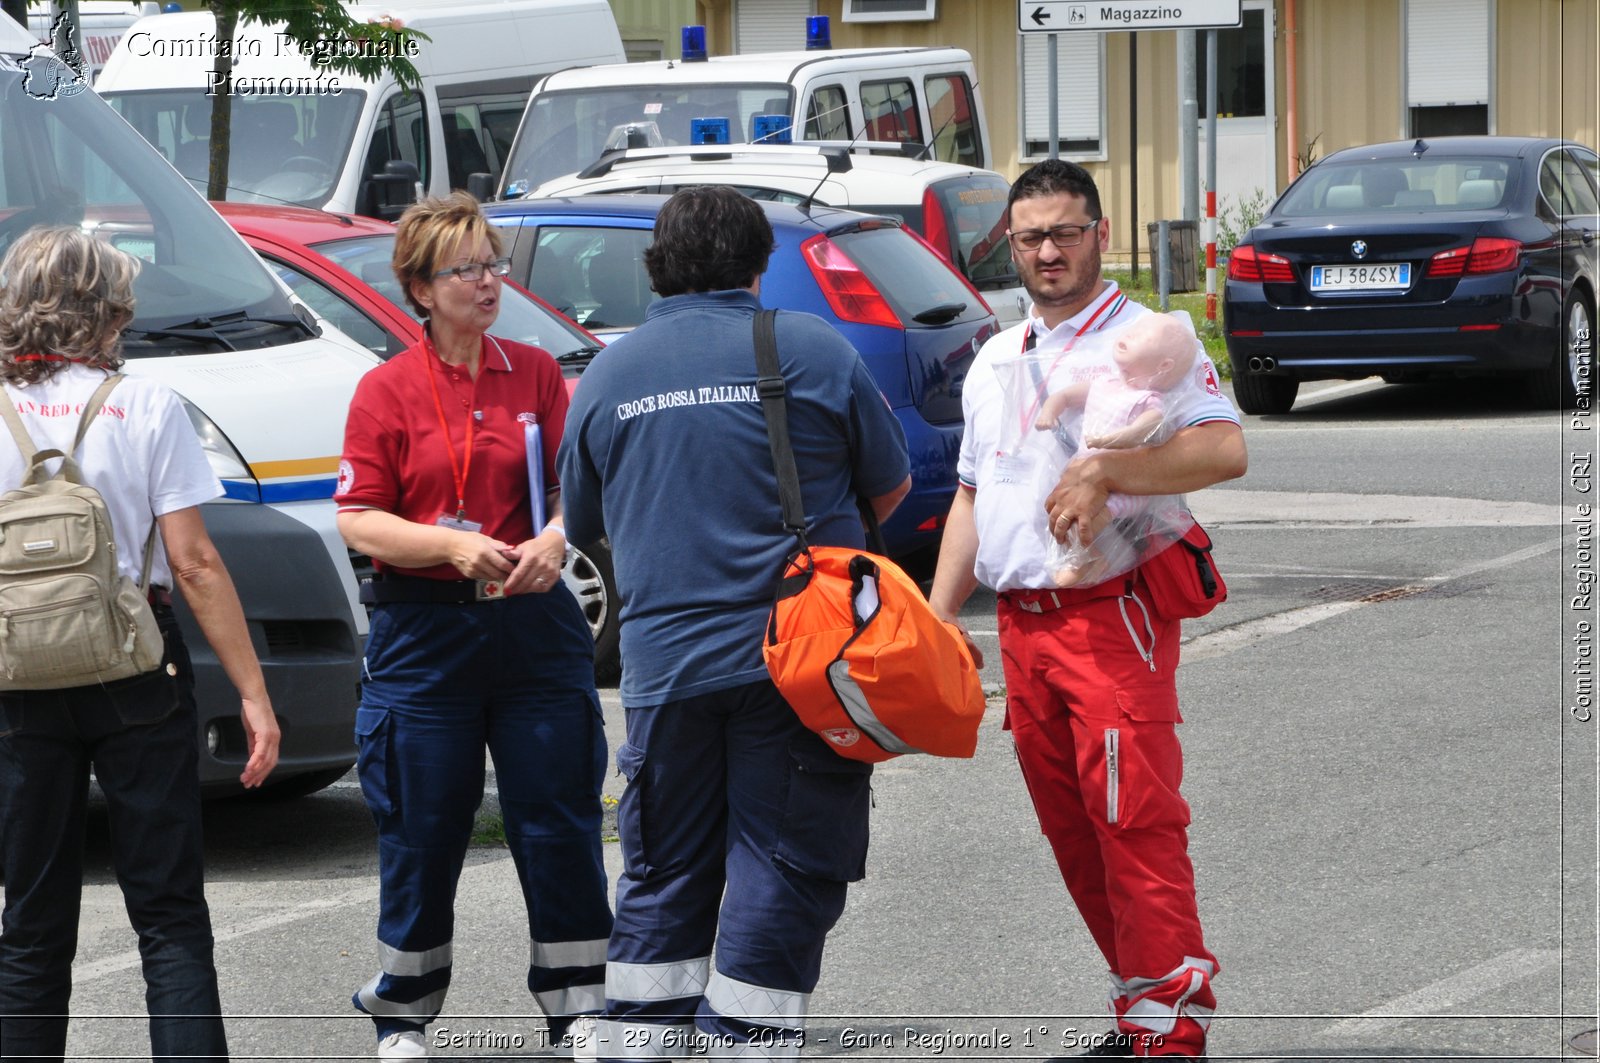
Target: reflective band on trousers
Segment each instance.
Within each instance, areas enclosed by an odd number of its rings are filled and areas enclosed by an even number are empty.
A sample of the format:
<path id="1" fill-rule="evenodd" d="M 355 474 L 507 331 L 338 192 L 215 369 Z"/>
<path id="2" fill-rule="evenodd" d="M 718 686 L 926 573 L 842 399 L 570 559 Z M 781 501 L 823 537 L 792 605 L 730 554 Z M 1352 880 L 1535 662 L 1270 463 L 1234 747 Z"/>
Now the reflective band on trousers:
<path id="1" fill-rule="evenodd" d="M 448 942 L 430 949 L 421 951 L 407 951 L 395 948 L 380 941 L 377 943 L 380 966 L 383 972 L 396 977 L 416 977 L 447 967 L 452 964 L 452 943 Z"/>
<path id="2" fill-rule="evenodd" d="M 696 1035 L 693 1026 L 688 1024 L 658 1024 L 634 1023 L 601 1018 L 597 1023 L 596 1036 L 599 1056 L 607 1059 L 637 1061 L 653 1061 L 670 1060 L 685 1056 Z"/>
<path id="3" fill-rule="evenodd" d="M 605 963 L 608 939 L 603 938 L 583 941 L 550 942 L 531 941 L 530 956 L 530 966 L 546 968 L 583 967 L 598 966 Z"/>
<path id="4" fill-rule="evenodd" d="M 640 1002 L 667 1000 L 703 995 L 706 987 L 710 958 L 706 956 L 687 960 L 652 964 L 637 964 L 612 961 L 606 965 L 605 995 L 610 999 Z"/>
<path id="5" fill-rule="evenodd" d="M 594 983 L 538 992 L 534 994 L 536 1001 L 547 1016 L 567 1016 L 604 1011 L 606 992 L 601 984 Z"/>
<path id="6" fill-rule="evenodd" d="M 414 1001 L 408 1002 L 391 1001 L 377 995 L 377 987 L 384 974 L 378 974 L 358 992 L 358 998 L 363 1009 L 372 1015 L 404 1019 L 420 1023 L 429 1022 L 436 1018 L 446 996 L 446 989 L 440 989 Z"/>
<path id="7" fill-rule="evenodd" d="M 705 991 L 707 1003 L 720 1015 L 768 1025 L 779 1025 L 790 1028 L 801 1028 L 808 1010 L 809 994 L 761 987 L 730 978 L 718 971 L 713 973 Z"/>
<path id="8" fill-rule="evenodd" d="M 1131 998 L 1154 987 L 1178 977 L 1186 970 L 1193 969 L 1202 971 L 1209 977 L 1215 976 L 1216 970 L 1212 961 L 1185 955 L 1181 964 L 1165 974 L 1154 978 L 1129 977 L 1124 981 L 1112 976 L 1115 984 L 1120 985 L 1125 995 Z"/>

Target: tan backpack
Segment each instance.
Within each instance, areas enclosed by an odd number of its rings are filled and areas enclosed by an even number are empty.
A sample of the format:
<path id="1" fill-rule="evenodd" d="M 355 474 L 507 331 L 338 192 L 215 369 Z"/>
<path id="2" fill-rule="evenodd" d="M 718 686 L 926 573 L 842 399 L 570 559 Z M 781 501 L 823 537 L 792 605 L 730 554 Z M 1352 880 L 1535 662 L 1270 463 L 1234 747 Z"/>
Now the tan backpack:
<path id="1" fill-rule="evenodd" d="M 0 691 L 57 689 L 97 685 L 157 669 L 163 656 L 163 638 L 146 596 L 156 535 L 153 524 L 145 545 L 140 583 L 119 574 L 110 513 L 100 492 L 83 482 L 75 457 L 89 427 L 122 375 L 111 375 L 84 407 L 70 455 L 54 449 L 37 451 L 9 394 L 0 386 L 0 409 L 28 467 L 22 486 L 0 496 Z M 60 457 L 63 463 L 53 478 L 45 475 L 45 462 Z"/>

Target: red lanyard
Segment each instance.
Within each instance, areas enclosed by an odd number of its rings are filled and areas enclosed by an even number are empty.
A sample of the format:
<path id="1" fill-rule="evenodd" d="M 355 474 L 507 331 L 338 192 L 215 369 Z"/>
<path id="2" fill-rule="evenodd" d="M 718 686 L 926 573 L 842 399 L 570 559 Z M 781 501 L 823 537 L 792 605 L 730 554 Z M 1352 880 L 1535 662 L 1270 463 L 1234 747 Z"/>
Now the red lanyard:
<path id="1" fill-rule="evenodd" d="M 432 363 L 439 360 L 431 339 L 425 336 L 424 341 L 425 370 L 432 390 L 432 395 L 442 434 L 447 445 L 453 478 L 458 500 L 456 515 L 457 519 L 465 519 L 464 501 L 472 457 L 475 419 L 473 411 L 476 406 L 476 388 L 483 367 L 473 379 L 472 399 L 469 403 L 465 436 L 465 459 L 458 462 L 456 450 L 450 433 Z"/>
<path id="2" fill-rule="evenodd" d="M 1036 394 L 1032 408 L 1024 413 L 1022 424 L 1024 436 L 1036 418 L 1038 410 L 1044 399 L 1048 381 L 1059 363 L 1073 348 L 1078 340 L 1086 333 L 1104 328 L 1116 315 L 1126 303 L 1126 298 L 1114 285 L 1105 300 L 1095 309 L 1067 342 L 1037 382 Z M 1025 357 L 1035 346 L 1033 335 L 1033 323 L 1031 317 L 1023 336 L 1022 353 Z M 1108 315 L 1107 310 L 1115 307 Z"/>

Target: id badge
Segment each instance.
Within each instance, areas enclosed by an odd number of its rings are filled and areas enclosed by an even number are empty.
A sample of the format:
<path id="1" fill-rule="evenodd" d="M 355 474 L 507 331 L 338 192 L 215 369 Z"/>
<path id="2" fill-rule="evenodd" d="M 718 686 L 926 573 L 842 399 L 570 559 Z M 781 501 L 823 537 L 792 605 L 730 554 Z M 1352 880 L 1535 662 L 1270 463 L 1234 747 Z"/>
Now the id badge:
<path id="1" fill-rule="evenodd" d="M 483 526 L 480 522 L 471 521 L 461 517 L 444 514 L 436 518 L 435 525 L 453 530 L 480 533 Z"/>
<path id="2" fill-rule="evenodd" d="M 1033 468 L 1033 458 L 1025 453 L 1006 454 L 1001 452 L 996 458 L 994 473 L 995 482 L 1003 484 L 1020 484 L 1028 482 Z"/>

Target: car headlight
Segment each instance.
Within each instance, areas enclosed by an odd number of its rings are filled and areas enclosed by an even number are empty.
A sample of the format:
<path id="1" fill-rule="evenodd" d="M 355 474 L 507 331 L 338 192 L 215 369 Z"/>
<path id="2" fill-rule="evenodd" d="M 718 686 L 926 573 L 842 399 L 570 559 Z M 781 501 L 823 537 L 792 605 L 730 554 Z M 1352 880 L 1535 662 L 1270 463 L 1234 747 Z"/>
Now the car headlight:
<path id="1" fill-rule="evenodd" d="M 221 480 L 255 480 L 247 463 L 216 424 L 195 406 L 185 399 L 183 405 L 213 471 Z"/>

